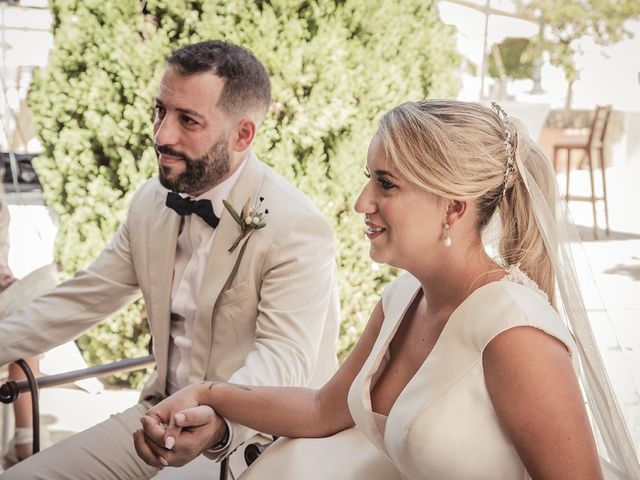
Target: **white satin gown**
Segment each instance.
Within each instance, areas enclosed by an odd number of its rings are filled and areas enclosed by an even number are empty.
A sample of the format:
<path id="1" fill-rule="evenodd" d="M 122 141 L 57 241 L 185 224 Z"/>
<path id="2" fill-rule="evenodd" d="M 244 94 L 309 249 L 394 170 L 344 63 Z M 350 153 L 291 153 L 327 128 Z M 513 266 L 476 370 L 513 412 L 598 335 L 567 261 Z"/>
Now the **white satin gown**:
<path id="1" fill-rule="evenodd" d="M 514 447 L 499 423 L 485 385 L 481 354 L 489 342 L 500 333 L 514 327 L 527 326 L 539 329 L 563 342 L 572 358 L 576 372 L 578 367 L 576 348 L 571 335 L 545 296 L 529 278 L 517 268 L 512 267 L 505 279 L 484 285 L 473 292 L 452 314 L 429 356 L 396 400 L 387 417 L 372 412 L 370 392 L 372 386 L 388 360 L 389 346 L 407 310 L 420 291 L 420 283 L 409 274 L 402 275 L 386 289 L 383 298 L 384 321 L 378 338 L 367 361 L 352 385 L 349 394 L 349 407 L 357 427 L 327 438 L 315 439 L 282 439 L 274 445 L 242 476 L 242 480 L 277 478 L 281 480 L 310 479 L 396 480 L 401 479 L 460 480 L 464 479 L 485 480 L 524 480 L 530 478 Z"/>

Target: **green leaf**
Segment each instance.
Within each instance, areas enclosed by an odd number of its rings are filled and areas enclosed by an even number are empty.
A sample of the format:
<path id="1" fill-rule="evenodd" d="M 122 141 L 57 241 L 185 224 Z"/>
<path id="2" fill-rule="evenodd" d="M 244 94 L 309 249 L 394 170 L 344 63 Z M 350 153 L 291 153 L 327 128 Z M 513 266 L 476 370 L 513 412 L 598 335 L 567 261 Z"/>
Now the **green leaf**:
<path id="1" fill-rule="evenodd" d="M 236 222 L 237 223 L 242 226 L 243 222 L 243 221 L 233 207 L 228 201 L 224 200 L 223 199 L 223 203 L 225 207 L 229 212 L 233 218 Z"/>

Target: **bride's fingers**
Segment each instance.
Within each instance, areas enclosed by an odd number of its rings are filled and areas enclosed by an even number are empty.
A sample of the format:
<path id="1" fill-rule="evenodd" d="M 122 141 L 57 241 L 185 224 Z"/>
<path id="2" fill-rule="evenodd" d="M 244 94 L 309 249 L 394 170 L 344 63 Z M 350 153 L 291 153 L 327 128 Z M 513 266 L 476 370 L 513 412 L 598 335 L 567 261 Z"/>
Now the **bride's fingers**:
<path id="1" fill-rule="evenodd" d="M 200 406 L 189 408 L 181 411 L 173 415 L 164 435 L 164 446 L 168 449 L 172 449 L 181 430 L 185 428 L 194 427 L 199 427 L 207 424 L 215 420 L 215 413 L 212 408 L 206 405 L 200 405 Z"/>
<path id="2" fill-rule="evenodd" d="M 214 420 L 216 415 L 213 409 L 207 405 L 201 405 L 199 406 L 183 410 L 174 415 L 174 423 L 178 426 L 183 428 L 188 427 L 195 427 L 204 425 Z"/>

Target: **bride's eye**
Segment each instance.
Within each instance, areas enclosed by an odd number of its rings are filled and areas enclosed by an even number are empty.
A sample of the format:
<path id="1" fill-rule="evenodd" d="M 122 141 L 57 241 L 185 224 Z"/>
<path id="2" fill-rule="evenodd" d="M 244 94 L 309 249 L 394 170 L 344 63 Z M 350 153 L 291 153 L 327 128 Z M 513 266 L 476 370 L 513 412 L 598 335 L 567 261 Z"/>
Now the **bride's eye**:
<path id="1" fill-rule="evenodd" d="M 382 189 L 388 190 L 396 187 L 397 186 L 386 179 L 382 177 L 378 177 L 378 182 Z"/>

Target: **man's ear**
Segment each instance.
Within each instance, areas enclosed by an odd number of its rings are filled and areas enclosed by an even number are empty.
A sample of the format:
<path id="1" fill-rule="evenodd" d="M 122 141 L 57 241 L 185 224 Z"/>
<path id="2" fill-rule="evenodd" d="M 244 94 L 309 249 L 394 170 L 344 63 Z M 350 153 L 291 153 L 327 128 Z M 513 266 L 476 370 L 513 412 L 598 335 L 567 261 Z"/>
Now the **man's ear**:
<path id="1" fill-rule="evenodd" d="M 250 147 L 255 137 L 257 129 L 257 124 L 253 119 L 247 118 L 242 118 L 237 124 L 235 132 L 235 140 L 232 145 L 233 150 L 237 152 L 244 152 Z"/>

